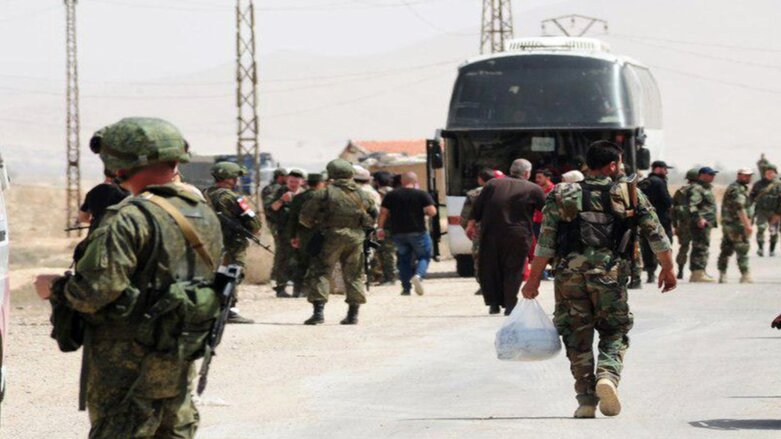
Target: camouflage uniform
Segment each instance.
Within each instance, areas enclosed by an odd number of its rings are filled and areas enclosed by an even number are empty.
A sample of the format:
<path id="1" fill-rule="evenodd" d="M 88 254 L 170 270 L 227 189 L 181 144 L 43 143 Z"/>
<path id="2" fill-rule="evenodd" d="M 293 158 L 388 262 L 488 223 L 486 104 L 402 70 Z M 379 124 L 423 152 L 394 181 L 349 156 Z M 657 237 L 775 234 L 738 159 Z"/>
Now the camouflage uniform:
<path id="1" fill-rule="evenodd" d="M 484 187 L 480 186 L 471 190 L 466 193 L 466 199 L 462 208 L 460 219 L 460 224 L 463 229 L 466 230 L 471 214 L 473 205 Z M 476 278 L 479 283 L 479 277 L 478 273 L 479 261 L 480 235 L 480 228 L 479 224 L 476 224 L 476 231 L 472 243 L 472 254 L 474 262 L 474 269 Z"/>
<path id="2" fill-rule="evenodd" d="M 755 209 L 754 219 L 757 226 L 757 233 L 756 237 L 760 253 L 764 250 L 764 238 L 766 229 L 769 233 L 770 247 L 770 252 L 773 253 L 778 241 L 779 227 L 778 223 L 771 224 L 773 215 L 777 208 L 781 194 L 781 181 L 777 178 L 772 180 L 768 180 L 763 177 L 761 180 L 754 184 L 750 193 L 750 199 L 754 203 Z M 774 169 L 775 167 L 767 163 L 762 170 Z"/>
<path id="3" fill-rule="evenodd" d="M 204 194 L 208 203 L 215 211 L 228 219 L 240 224 L 252 234 L 256 234 L 261 230 L 262 222 L 248 203 L 247 199 L 228 188 L 215 185 L 207 189 Z M 224 245 L 222 265 L 235 264 L 246 267 L 246 254 L 249 244 L 246 238 L 227 227 L 223 225 L 222 229 Z M 233 163 L 222 162 L 216 165 L 213 173 L 219 181 L 231 178 L 237 178 L 243 175 L 241 167 Z"/>
<path id="4" fill-rule="evenodd" d="M 276 191 L 268 197 L 264 203 L 264 207 L 267 216 L 273 219 L 273 223 L 276 225 L 274 265 L 272 278 L 275 282 L 277 291 L 282 290 L 286 287 L 288 281 L 294 280 L 294 274 L 290 265 L 293 255 L 293 249 L 290 243 L 292 236 L 289 235 L 290 208 L 292 201 L 283 203 L 280 209 L 274 211 L 271 206 L 290 190 L 285 186 L 280 186 Z M 300 194 L 300 191 L 295 194 L 293 199 Z"/>
<path id="5" fill-rule="evenodd" d="M 562 235 L 564 224 L 571 224 L 585 210 L 583 202 L 584 192 L 580 183 L 561 183 L 548 195 L 543 212 L 542 228 L 534 256 L 550 258 L 560 255 L 554 285 L 556 304 L 554 322 L 563 340 L 571 366 L 578 402 L 583 405 L 597 405 L 595 386 L 598 379 L 605 378 L 617 385 L 622 371 L 624 354 L 629 345 L 628 333 L 633 326 L 633 318 L 627 302 L 627 277 L 629 261 L 615 254 L 616 248 L 583 246 L 581 251 L 566 251 L 559 248 L 559 242 L 570 242 Z M 627 218 L 628 203 L 625 183 L 614 183 L 610 178 L 589 176 L 583 183 L 590 191 L 591 211 L 606 212 L 604 198 L 609 196 L 613 217 L 623 224 Z M 647 239 L 656 254 L 670 249 L 670 242 L 647 198 L 638 190 L 639 209 L 636 217 L 640 234 Z M 599 334 L 599 355 L 596 365 L 592 349 L 595 329 Z"/>
<path id="6" fill-rule="evenodd" d="M 386 227 L 385 230 L 385 239 L 379 241 L 381 246 L 377 252 L 377 259 L 378 263 L 376 269 L 382 272 L 382 283 L 390 283 L 395 281 L 397 277 L 396 270 L 396 252 L 395 245 L 391 237 L 390 229 Z M 392 187 L 386 187 L 388 186 L 377 189 L 382 199 L 392 190 Z"/>
<path id="7" fill-rule="evenodd" d="M 307 299 L 312 303 L 324 303 L 328 301 L 329 293 L 329 283 L 328 278 L 337 262 L 341 264 L 346 290 L 346 302 L 351 305 L 359 305 L 366 302 L 362 277 L 363 268 L 362 259 L 365 230 L 373 226 L 378 212 L 373 200 L 352 181 L 352 166 L 342 160 L 337 160 L 329 164 L 328 173 L 333 182 L 324 190 L 316 192 L 301 208 L 300 222 L 303 226 L 322 232 L 325 238 L 322 251 L 317 257 L 313 257 L 310 268 L 312 274 L 313 286 Z M 335 162 L 350 168 L 331 165 Z"/>
<path id="8" fill-rule="evenodd" d="M 752 216 L 748 185 L 737 181 L 729 185 L 722 200 L 721 217 L 723 235 L 720 254 L 718 260 L 718 270 L 723 273 L 727 271 L 728 261 L 733 253 L 737 253 L 738 266 L 742 275 L 746 275 L 749 271 L 749 261 L 748 254 L 750 247 L 750 240 L 743 223 L 740 218 L 740 213 L 744 213 L 748 218 Z"/>
<path id="9" fill-rule="evenodd" d="M 689 202 L 690 228 L 692 236 L 692 248 L 690 260 L 690 270 L 693 272 L 699 270 L 705 270 L 708 262 L 711 230 L 717 226 L 717 207 L 711 184 L 698 181 L 691 187 L 689 195 Z M 697 223 L 699 219 L 706 219 L 707 225 L 703 228 L 698 227 Z"/>
<path id="10" fill-rule="evenodd" d="M 680 247 L 676 258 L 676 262 L 679 268 L 681 274 L 688 259 L 689 249 L 692 237 L 691 228 L 691 217 L 689 211 L 689 200 L 692 188 L 696 183 L 698 169 L 692 169 L 687 172 L 687 184 L 678 189 L 673 196 L 673 202 L 671 220 L 672 218 L 672 225 L 677 234 Z"/>
<path id="11" fill-rule="evenodd" d="M 193 364 L 156 351 L 137 342 L 137 330 L 147 306 L 174 282 L 199 277 L 209 280 L 213 278 L 213 272 L 188 244 L 182 232 L 167 212 L 152 203 L 132 197 L 109 209 L 100 227 L 88 237 L 84 254 L 77 263 L 74 276 L 62 280 L 62 297 L 53 297 L 85 315 L 88 326 L 83 348 L 86 365 L 87 404 L 91 425 L 90 438 L 143 438 L 162 437 L 193 438 L 198 425 L 199 415 L 192 402 L 190 381 L 194 374 Z M 101 157 L 108 167 L 131 160 L 136 166 L 122 165 L 120 169 L 133 169 L 161 161 L 187 161 L 189 156 L 185 151 L 184 141 L 173 126 L 159 119 L 126 119 L 98 133 Z M 207 251 L 215 261 L 219 258 L 222 240 L 218 218 L 205 202 L 195 194 L 175 184 L 149 186 L 145 190 L 165 199 L 185 215 L 198 233 Z M 146 208 L 142 209 L 133 202 L 143 202 Z M 157 161 L 147 160 L 146 156 L 157 157 Z"/>
<path id="12" fill-rule="evenodd" d="M 276 218 L 273 211 L 269 207 L 274 201 L 269 199 L 276 194 L 285 185 L 277 183 L 277 178 L 281 176 L 287 176 L 287 172 L 281 168 L 275 171 L 273 175 L 273 180 L 261 190 L 261 201 L 263 205 L 264 214 L 268 228 L 274 238 L 276 245 L 278 232 L 278 227 L 276 223 Z M 277 258 L 275 257 L 270 279 L 275 279 L 278 273 Z"/>
<path id="13" fill-rule="evenodd" d="M 315 195 L 316 191 L 310 188 L 294 198 L 290 204 L 289 219 L 287 223 L 287 230 L 285 234 L 290 237 L 299 239 L 299 247 L 292 251 L 291 270 L 293 281 L 301 286 L 301 290 L 299 294 L 307 292 L 311 290 L 311 278 L 307 275 L 311 262 L 311 257 L 306 250 L 314 232 L 300 223 L 300 216 L 303 205 Z M 309 180 L 310 186 L 318 183 L 313 180 Z"/>

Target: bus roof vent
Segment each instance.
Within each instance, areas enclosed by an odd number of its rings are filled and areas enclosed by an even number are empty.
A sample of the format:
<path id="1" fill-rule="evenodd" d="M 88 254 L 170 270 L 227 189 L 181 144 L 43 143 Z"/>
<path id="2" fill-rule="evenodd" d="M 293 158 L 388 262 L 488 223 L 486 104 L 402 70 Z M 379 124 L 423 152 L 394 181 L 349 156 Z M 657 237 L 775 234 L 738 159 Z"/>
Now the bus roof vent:
<path id="1" fill-rule="evenodd" d="M 554 51 L 556 50 L 565 51 L 610 52 L 609 44 L 594 38 L 564 37 L 530 37 L 510 40 L 506 45 L 506 51 L 512 52 L 525 51 Z"/>

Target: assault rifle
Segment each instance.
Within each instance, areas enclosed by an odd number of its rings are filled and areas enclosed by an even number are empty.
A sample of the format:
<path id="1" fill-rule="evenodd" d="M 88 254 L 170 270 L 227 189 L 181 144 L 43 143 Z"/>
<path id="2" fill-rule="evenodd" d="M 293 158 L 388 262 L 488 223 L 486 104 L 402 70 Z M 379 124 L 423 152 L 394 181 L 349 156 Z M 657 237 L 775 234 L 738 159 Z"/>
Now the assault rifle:
<path id="1" fill-rule="evenodd" d="M 375 230 L 366 230 L 366 235 L 363 244 L 364 270 L 366 277 L 366 288 L 368 292 L 370 289 L 370 281 L 371 259 L 376 250 L 381 249 L 381 244 L 374 239 Z"/>
<path id="2" fill-rule="evenodd" d="M 236 290 L 241 274 L 242 268 L 238 265 L 229 265 L 220 267 L 217 272 L 214 280 L 215 290 L 219 296 L 221 309 L 219 317 L 215 322 L 208 337 L 203 360 L 199 373 L 199 379 L 197 389 L 197 394 L 201 395 L 206 388 L 208 375 L 212 359 L 216 353 L 216 348 L 221 342 L 224 331 L 229 317 L 230 311 L 236 298 Z"/>
<path id="3" fill-rule="evenodd" d="M 618 255 L 629 255 L 633 268 L 635 259 L 637 230 L 638 223 L 637 222 L 639 202 L 638 201 L 638 177 L 635 173 L 626 178 L 624 182 L 627 186 L 629 206 L 631 214 L 629 214 L 629 227 L 624 233 L 620 241 L 618 251 Z M 626 253 L 631 243 L 631 253 Z"/>
<path id="4" fill-rule="evenodd" d="M 227 217 L 220 212 L 218 212 L 217 215 L 220 221 L 223 225 L 259 246 L 267 251 L 272 254 L 274 254 L 274 252 L 270 247 L 263 244 L 257 236 L 256 236 L 239 223 Z"/>
<path id="5" fill-rule="evenodd" d="M 71 226 L 73 227 L 68 227 L 63 230 L 66 232 L 77 231 L 86 230 L 87 230 L 91 227 L 89 226 Z"/>

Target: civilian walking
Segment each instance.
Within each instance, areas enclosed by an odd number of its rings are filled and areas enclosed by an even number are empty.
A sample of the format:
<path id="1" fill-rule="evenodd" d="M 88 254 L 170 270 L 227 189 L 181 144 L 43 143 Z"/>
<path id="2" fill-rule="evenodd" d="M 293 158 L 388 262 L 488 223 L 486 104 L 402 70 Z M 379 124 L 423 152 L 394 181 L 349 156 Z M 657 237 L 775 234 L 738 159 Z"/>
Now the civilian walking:
<path id="1" fill-rule="evenodd" d="M 512 163 L 510 171 L 511 178 L 495 179 L 488 182 L 475 202 L 466 235 L 470 237 L 475 236 L 477 223 L 481 223 L 481 254 L 479 271 L 480 283 L 485 303 L 489 308 L 489 314 L 499 314 L 501 306 L 505 308 L 505 314 L 509 314 L 516 304 L 518 294 L 523 278 L 525 264 L 533 238 L 532 222 L 534 211 L 543 208 L 545 197 L 543 190 L 536 184 L 529 182 L 532 166 L 528 160 L 518 159 Z"/>
<path id="2" fill-rule="evenodd" d="M 389 192 L 383 200 L 379 219 L 377 236 L 381 240 L 385 239 L 386 222 L 389 222 L 392 239 L 396 247 L 399 275 L 402 285 L 402 295 L 409 295 L 413 286 L 417 295 L 424 295 L 423 283 L 431 257 L 432 249 L 432 240 L 426 228 L 425 217 L 433 217 L 436 213 L 435 202 L 427 192 L 418 189 L 418 176 L 411 171 L 402 175 L 401 180 L 402 187 Z"/>

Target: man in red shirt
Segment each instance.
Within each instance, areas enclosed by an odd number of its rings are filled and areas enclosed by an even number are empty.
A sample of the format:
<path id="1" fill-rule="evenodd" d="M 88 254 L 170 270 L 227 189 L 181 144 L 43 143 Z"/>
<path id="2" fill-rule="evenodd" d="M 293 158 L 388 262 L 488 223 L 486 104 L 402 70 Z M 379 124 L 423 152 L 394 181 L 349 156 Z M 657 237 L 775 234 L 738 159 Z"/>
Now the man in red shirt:
<path id="1" fill-rule="evenodd" d="M 551 191 L 552 191 L 555 186 L 551 179 L 553 174 L 549 169 L 540 169 L 535 172 L 535 183 L 541 187 L 546 195 Z M 535 238 L 539 236 L 543 216 L 541 210 L 535 210 L 533 218 L 533 227 Z M 532 247 L 532 252 L 535 250 Z"/>

